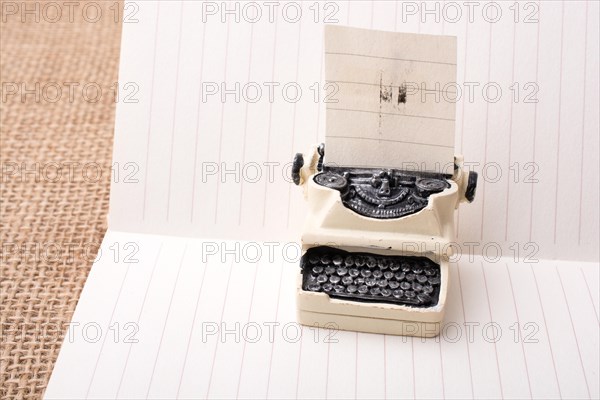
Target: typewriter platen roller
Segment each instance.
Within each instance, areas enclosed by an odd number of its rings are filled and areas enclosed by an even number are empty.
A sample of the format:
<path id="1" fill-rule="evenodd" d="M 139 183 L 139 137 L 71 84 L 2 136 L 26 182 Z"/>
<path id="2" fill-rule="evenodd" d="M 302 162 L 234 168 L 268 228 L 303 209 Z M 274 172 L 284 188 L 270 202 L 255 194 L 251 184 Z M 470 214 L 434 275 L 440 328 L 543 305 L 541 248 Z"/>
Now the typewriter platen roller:
<path id="1" fill-rule="evenodd" d="M 454 240 L 454 211 L 461 202 L 472 201 L 475 194 L 477 173 L 463 171 L 462 157 L 456 156 L 453 175 L 413 172 L 388 169 L 362 169 L 324 166 L 325 147 L 321 145 L 304 155 L 299 153 L 295 156 L 292 170 L 293 182 L 303 187 L 309 210 L 302 236 L 303 251 L 297 281 L 297 301 L 298 319 L 301 324 L 369 332 L 429 337 L 439 335 L 447 293 L 450 243 Z"/>

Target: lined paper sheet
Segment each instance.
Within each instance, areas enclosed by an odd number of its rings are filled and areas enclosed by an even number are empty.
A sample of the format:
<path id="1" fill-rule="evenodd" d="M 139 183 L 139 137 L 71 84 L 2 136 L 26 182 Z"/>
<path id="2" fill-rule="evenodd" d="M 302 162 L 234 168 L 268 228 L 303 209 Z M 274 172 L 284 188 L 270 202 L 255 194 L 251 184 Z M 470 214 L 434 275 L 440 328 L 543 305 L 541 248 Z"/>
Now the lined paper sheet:
<path id="1" fill-rule="evenodd" d="M 548 261 L 530 264 L 505 258 L 492 263 L 479 256 L 470 260 L 466 256 L 451 265 L 450 287 L 442 333 L 439 339 L 423 339 L 317 329 L 296 324 L 294 298 L 298 264 L 293 251 L 277 246 L 251 242 L 215 241 L 109 232 L 102 243 L 102 256 L 94 265 L 72 321 L 71 335 L 64 343 L 46 394 L 46 399 L 121 398 L 427 398 L 595 398 L 599 397 L 598 264 Z M 114 261 L 114 246 L 134 242 L 140 249 L 127 261 Z M 231 251 L 237 247 L 247 254 L 245 261 Z"/>
<path id="2" fill-rule="evenodd" d="M 382 167 L 430 171 L 453 170 L 455 121 L 457 93 L 456 72 L 456 38 L 449 36 L 408 34 L 326 25 L 325 30 L 326 104 L 327 116 L 325 142 L 326 146 L 326 163 L 331 165 L 375 168 Z"/>
<path id="3" fill-rule="evenodd" d="M 110 227 L 124 231 L 242 239 L 251 237 L 263 240 L 296 240 L 307 207 L 300 191 L 292 185 L 289 172 L 293 155 L 325 140 L 326 98 L 333 91 L 325 86 L 324 27 L 330 25 L 456 37 L 456 67 L 461 99 L 457 102 L 455 143 L 450 143 L 480 177 L 475 203 L 458 211 L 457 241 L 465 250 L 467 242 L 478 242 L 475 251 L 481 253 L 486 242 L 500 244 L 504 256 L 531 251 L 539 258 L 598 260 L 598 148 L 600 75 L 598 53 L 600 31 L 598 2 L 518 2 L 518 16 L 512 3 L 495 3 L 485 9 L 501 8 L 501 18 L 491 24 L 482 15 L 483 3 L 474 10 L 460 4 L 460 19 L 441 18 L 456 6 L 450 2 L 433 2 L 440 12 L 425 15 L 421 3 L 388 1 L 346 1 L 319 3 L 318 15 L 311 2 L 300 2 L 301 19 L 282 17 L 283 2 L 271 21 L 266 7 L 257 23 L 222 17 L 220 7 L 202 23 L 204 3 L 194 1 L 152 2 L 135 3 L 137 23 L 124 23 L 119 81 L 138 85 L 136 95 L 117 103 L 114 155 L 114 176 L 111 191 Z M 242 95 L 244 85 L 254 98 L 251 86 L 259 86 L 263 92 L 256 102 L 247 102 Z M 299 85 L 303 94 L 297 102 L 285 101 L 283 94 L 285 84 L 290 98 Z M 272 102 L 265 82 L 274 82 Z M 222 87 L 234 91 L 222 102 Z"/>
<path id="4" fill-rule="evenodd" d="M 599 343 L 598 186 L 599 2 L 519 2 L 517 19 L 513 3 L 498 3 L 503 17 L 491 24 L 477 10 L 470 21 L 466 5 L 455 22 L 410 9 L 416 2 L 354 1 L 322 2 L 317 15 L 312 2 L 299 2 L 302 16 L 298 21 L 278 13 L 253 23 L 206 13 L 206 3 L 186 1 L 127 2 L 137 22 L 124 24 L 119 81 L 138 85 L 134 100 L 118 102 L 109 229 L 83 291 L 46 392 L 46 398 L 384 398 L 501 398 L 598 398 Z M 326 108 L 324 28 L 325 24 L 456 37 L 456 73 L 463 92 L 456 111 L 456 138 L 448 142 L 481 174 L 475 203 L 458 211 L 458 244 L 471 243 L 475 258 L 465 255 L 452 266 L 445 324 L 440 341 L 313 329 L 295 325 L 294 287 L 298 264 L 293 251 L 305 213 L 305 200 L 288 178 L 291 155 L 325 139 Z M 271 102 L 264 82 L 298 83 L 304 94 L 297 102 L 286 101 L 277 89 Z M 236 101 L 235 92 L 222 99 L 221 84 L 230 89 L 256 83 L 264 92 L 257 102 Z M 482 85 L 496 82 L 504 93 L 497 102 L 484 101 Z M 218 92 L 208 96 L 206 84 L 217 84 Z M 468 84 L 473 88 L 474 98 L 464 95 Z M 445 132 L 445 125 L 434 126 L 430 131 Z M 232 261 L 232 252 L 247 257 Z M 437 2 L 440 11 L 451 2 Z M 253 258 L 257 246 L 263 257 Z"/>

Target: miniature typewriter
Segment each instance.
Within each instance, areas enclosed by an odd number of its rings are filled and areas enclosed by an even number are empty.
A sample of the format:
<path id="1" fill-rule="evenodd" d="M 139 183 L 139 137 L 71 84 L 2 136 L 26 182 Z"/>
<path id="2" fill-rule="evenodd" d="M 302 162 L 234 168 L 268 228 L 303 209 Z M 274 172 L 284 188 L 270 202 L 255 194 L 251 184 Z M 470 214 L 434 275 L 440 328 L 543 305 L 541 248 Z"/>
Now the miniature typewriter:
<path id="1" fill-rule="evenodd" d="M 454 236 L 454 210 L 461 201 L 473 201 L 478 174 L 462 170 L 462 157 L 455 157 L 455 170 L 453 175 L 418 173 L 394 170 L 360 169 L 323 166 L 324 146 L 321 145 L 306 157 L 300 153 L 295 156 L 292 171 L 294 183 L 303 185 L 309 204 L 309 213 L 302 237 L 303 255 L 300 262 L 297 292 L 298 321 L 304 325 L 334 326 L 340 329 L 427 337 L 439 334 L 447 294 L 449 246 Z"/>
<path id="2" fill-rule="evenodd" d="M 292 176 L 294 183 L 303 187 L 308 204 L 308 213 L 301 237 L 302 250 L 297 287 L 298 322 L 308 325 L 331 326 L 338 329 L 429 337 L 439 334 L 448 287 L 450 244 L 454 242 L 454 211 L 461 202 L 474 200 L 477 173 L 465 171 L 462 156 L 454 156 L 455 102 L 445 101 L 437 87 L 451 87 L 456 78 L 456 37 L 408 34 L 325 25 L 325 54 L 326 80 L 339 88 L 337 102 L 327 104 L 325 143 L 315 147 L 305 154 L 297 153 L 293 161 Z M 424 168 L 405 168 L 407 162 L 420 164 Z M 408 82 L 422 82 L 408 91 Z M 432 168 L 433 164 L 449 166 L 445 168 Z"/>

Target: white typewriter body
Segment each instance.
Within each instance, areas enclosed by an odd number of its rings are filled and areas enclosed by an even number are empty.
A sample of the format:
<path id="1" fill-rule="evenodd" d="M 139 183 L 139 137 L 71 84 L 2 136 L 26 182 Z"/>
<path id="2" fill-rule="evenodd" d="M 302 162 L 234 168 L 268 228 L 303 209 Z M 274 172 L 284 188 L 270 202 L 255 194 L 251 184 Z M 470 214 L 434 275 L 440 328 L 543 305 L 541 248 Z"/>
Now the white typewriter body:
<path id="1" fill-rule="evenodd" d="M 357 301 L 350 298 L 337 298 L 326 293 L 303 289 L 303 270 L 299 270 L 296 293 L 298 320 L 301 324 L 347 330 L 410 336 L 431 337 L 438 335 L 443 318 L 448 289 L 449 263 L 455 234 L 454 213 L 460 202 L 469 201 L 465 195 L 469 181 L 469 173 L 463 170 L 462 156 L 455 157 L 455 168 L 453 176 L 447 179 L 448 187 L 440 192 L 430 195 L 426 206 L 419 211 L 399 218 L 379 219 L 361 215 L 344 205 L 339 191 L 316 183 L 314 178 L 318 174 L 319 154 L 316 148 L 303 156 L 304 163 L 297 173 L 297 183 L 303 187 L 309 210 L 301 236 L 303 255 L 313 248 L 325 245 L 352 253 L 365 253 L 387 256 L 415 256 L 426 257 L 439 265 L 440 282 L 437 303 L 427 307 L 414 307 L 407 305 L 388 303 L 384 301 L 376 302 Z"/>

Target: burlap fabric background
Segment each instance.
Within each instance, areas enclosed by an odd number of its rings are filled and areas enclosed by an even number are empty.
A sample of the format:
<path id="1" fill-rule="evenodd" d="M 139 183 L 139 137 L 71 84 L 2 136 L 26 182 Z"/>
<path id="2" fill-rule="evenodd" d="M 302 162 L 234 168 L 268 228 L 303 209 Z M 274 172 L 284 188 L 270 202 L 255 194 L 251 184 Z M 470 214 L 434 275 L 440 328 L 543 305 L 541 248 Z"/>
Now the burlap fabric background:
<path id="1" fill-rule="evenodd" d="M 72 21 L 65 6 L 59 20 L 55 22 L 56 13 L 44 3 L 27 2 L 32 14 L 23 14 L 22 3 L 2 0 L 1 4 L 3 12 L 0 31 L 2 99 L 0 115 L 2 176 L 1 191 L 1 233 L 2 249 L 1 280 L 1 398 L 39 398 L 43 395 L 61 345 L 66 325 L 70 320 L 99 244 L 105 232 L 108 207 L 113 130 L 121 25 L 114 17 L 123 5 L 115 1 L 78 2 L 73 7 Z M 94 23 L 96 6 L 101 6 L 102 16 Z"/>

